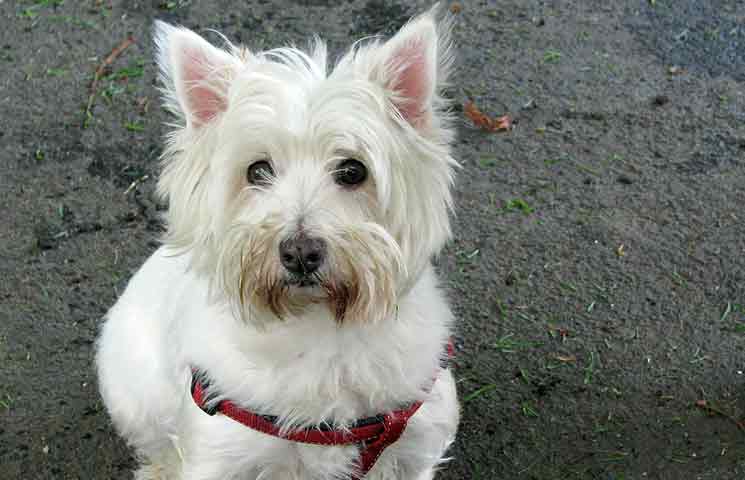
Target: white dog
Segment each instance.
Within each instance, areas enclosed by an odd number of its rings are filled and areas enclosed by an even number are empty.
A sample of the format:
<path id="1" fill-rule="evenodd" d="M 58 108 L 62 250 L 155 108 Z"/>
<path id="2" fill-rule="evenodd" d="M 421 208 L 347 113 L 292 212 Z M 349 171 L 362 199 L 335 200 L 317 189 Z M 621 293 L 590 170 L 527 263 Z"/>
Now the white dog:
<path id="1" fill-rule="evenodd" d="M 135 450 L 141 464 L 134 476 L 139 479 L 370 479 L 431 479 L 456 433 L 459 415 L 454 379 L 441 361 L 446 358 L 453 319 L 430 262 L 450 236 L 451 187 L 456 163 L 449 150 L 453 136 L 440 92 L 451 64 L 447 20 L 437 22 L 433 11 L 411 21 L 389 41 L 361 41 L 328 72 L 326 46 L 318 39 L 310 54 L 290 47 L 257 53 L 227 43 L 224 49 L 216 48 L 191 31 L 158 22 L 155 33 L 166 104 L 182 121 L 168 139 L 158 191 L 169 203 L 165 243 L 141 268 L 107 316 L 98 344 L 97 363 L 101 393 L 117 430 Z"/>

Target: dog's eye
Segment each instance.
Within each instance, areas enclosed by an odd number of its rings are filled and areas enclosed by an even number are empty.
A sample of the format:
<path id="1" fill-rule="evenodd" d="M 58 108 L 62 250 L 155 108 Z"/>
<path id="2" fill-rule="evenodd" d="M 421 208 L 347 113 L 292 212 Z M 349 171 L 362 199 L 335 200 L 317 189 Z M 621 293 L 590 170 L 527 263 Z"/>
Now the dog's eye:
<path id="1" fill-rule="evenodd" d="M 355 186 L 363 183 L 367 177 L 367 169 L 362 163 L 354 159 L 347 159 L 341 162 L 334 173 L 335 180 L 337 184 L 345 186 Z"/>
<path id="2" fill-rule="evenodd" d="M 272 178 L 274 175 L 273 169 L 268 161 L 261 160 L 250 165 L 246 175 L 248 183 L 252 185 L 266 185 L 270 183 Z"/>

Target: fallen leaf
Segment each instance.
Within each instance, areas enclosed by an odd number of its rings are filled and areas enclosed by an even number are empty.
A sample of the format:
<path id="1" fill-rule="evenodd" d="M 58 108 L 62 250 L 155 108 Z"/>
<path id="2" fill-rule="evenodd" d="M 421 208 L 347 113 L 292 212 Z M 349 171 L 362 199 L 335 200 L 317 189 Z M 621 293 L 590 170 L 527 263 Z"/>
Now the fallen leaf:
<path id="1" fill-rule="evenodd" d="M 486 131 L 491 132 L 506 131 L 512 129 L 512 119 L 508 114 L 495 119 L 482 112 L 476 106 L 473 101 L 469 100 L 464 105 L 464 114 L 472 121 L 474 125 Z"/>
<path id="2" fill-rule="evenodd" d="M 496 122 L 497 130 L 510 130 L 512 127 L 512 120 L 510 116 L 506 115 L 496 118 Z"/>

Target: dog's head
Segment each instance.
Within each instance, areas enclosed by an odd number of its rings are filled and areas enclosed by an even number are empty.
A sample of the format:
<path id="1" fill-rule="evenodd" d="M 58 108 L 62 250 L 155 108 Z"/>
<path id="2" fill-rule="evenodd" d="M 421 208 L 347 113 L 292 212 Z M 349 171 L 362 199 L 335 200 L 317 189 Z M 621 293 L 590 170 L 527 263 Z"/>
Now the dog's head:
<path id="1" fill-rule="evenodd" d="M 311 305 L 326 304 L 337 321 L 376 321 L 393 315 L 398 297 L 410 288 L 450 235 L 449 216 L 454 163 L 449 147 L 452 137 L 440 92 L 451 64 L 447 22 L 438 24 L 431 12 L 412 21 L 387 42 L 373 40 L 358 44 L 328 72 L 325 45 L 318 39 L 309 54 L 289 47 L 258 53 L 226 43 L 224 49 L 216 48 L 192 31 L 157 22 L 155 36 L 166 104 L 182 121 L 169 138 L 158 190 L 169 202 L 166 243 L 177 250 L 190 251 L 194 270 L 209 277 L 213 294 L 231 301 L 245 319 L 261 322 L 300 314 Z"/>

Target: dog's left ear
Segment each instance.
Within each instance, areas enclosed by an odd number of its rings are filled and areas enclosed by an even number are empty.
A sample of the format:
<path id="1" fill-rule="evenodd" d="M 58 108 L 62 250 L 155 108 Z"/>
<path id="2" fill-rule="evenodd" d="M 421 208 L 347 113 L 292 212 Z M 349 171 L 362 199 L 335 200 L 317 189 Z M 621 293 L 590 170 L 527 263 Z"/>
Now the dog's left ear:
<path id="1" fill-rule="evenodd" d="M 435 19 L 436 12 L 433 10 L 413 20 L 402 28 L 397 34 L 380 47 L 373 62 L 371 73 L 373 80 L 382 85 L 391 93 L 391 99 L 397 110 L 405 120 L 417 129 L 426 128 L 431 124 L 438 100 L 438 90 L 444 85 L 451 61 L 449 38 L 449 22 L 442 22 L 439 26 Z"/>
<path id="2" fill-rule="evenodd" d="M 158 62 L 167 106 L 175 113 L 184 117 L 188 126 L 199 127 L 207 124 L 228 108 L 227 96 L 230 80 L 241 63 L 240 59 L 227 51 L 215 47 L 194 32 L 185 28 L 172 26 L 161 21 L 156 21 L 154 31 Z"/>

